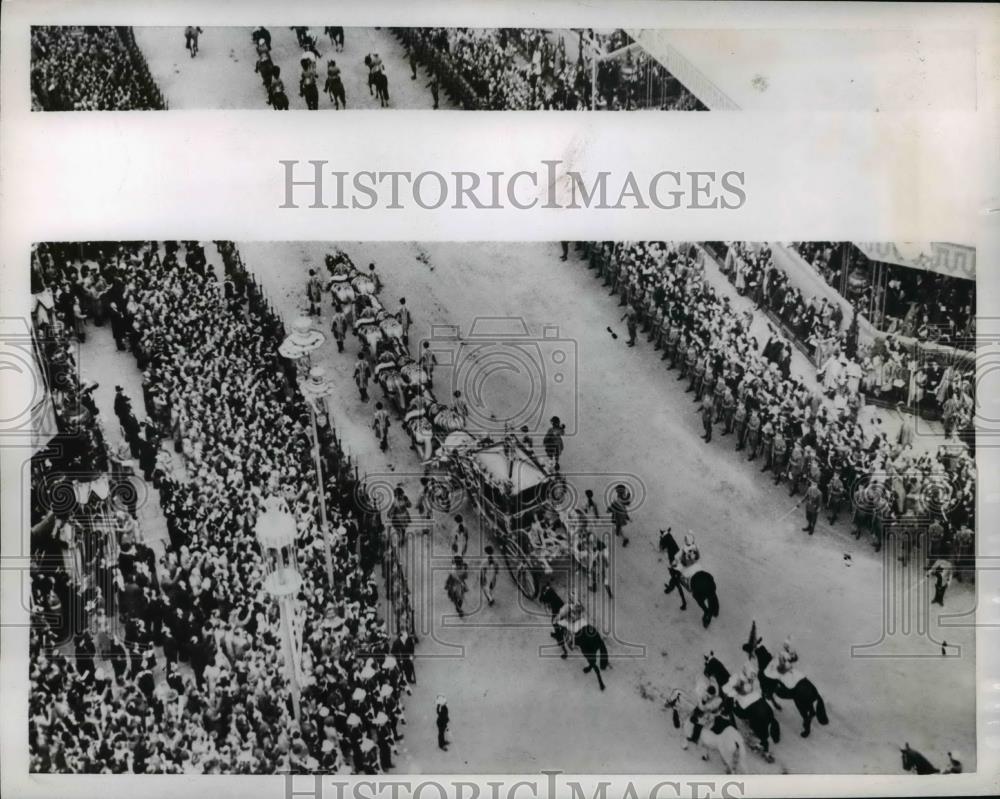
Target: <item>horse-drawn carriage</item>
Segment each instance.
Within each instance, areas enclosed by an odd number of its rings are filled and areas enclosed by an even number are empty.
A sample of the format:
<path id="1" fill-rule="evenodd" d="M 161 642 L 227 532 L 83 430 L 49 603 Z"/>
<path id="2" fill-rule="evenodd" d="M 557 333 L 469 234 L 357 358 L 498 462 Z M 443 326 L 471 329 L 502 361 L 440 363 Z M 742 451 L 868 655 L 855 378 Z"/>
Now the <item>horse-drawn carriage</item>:
<path id="1" fill-rule="evenodd" d="M 485 527 L 496 542 L 520 591 L 531 600 L 538 597 L 544 577 L 568 566 L 570 534 L 552 503 L 555 479 L 524 446 L 508 433 L 500 442 L 487 438 L 479 440 L 464 431 L 455 431 L 446 438 L 441 449 L 441 460 L 461 483 L 473 502 Z"/>

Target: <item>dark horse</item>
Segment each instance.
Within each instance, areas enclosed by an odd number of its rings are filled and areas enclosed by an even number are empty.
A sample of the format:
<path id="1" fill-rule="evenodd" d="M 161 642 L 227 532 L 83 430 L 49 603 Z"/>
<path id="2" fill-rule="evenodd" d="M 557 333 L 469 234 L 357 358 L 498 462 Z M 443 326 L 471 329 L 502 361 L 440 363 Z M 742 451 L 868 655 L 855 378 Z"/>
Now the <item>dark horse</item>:
<path id="1" fill-rule="evenodd" d="M 369 67 L 368 84 L 371 93 L 378 97 L 381 107 L 387 106 L 389 102 L 388 82 L 387 77 L 384 71 L 380 69 L 376 70 L 371 70 L 372 59 L 369 54 L 364 60 L 366 66 Z"/>
<path id="2" fill-rule="evenodd" d="M 780 740 L 780 726 L 771 707 L 763 697 L 754 702 L 745 709 L 740 707 L 732 698 L 727 696 L 722 690 L 730 678 L 730 671 L 711 653 L 705 656 L 704 675 L 716 682 L 720 695 L 724 697 L 725 707 L 731 718 L 733 714 L 745 720 L 759 742 L 764 758 L 770 762 L 773 758 L 769 750 L 770 740 L 777 744 Z"/>
<path id="3" fill-rule="evenodd" d="M 717 594 L 716 584 L 712 575 L 706 571 L 701 570 L 690 576 L 688 587 L 695 601 L 703 612 L 702 621 L 703 627 L 707 628 L 713 618 L 717 618 L 719 614 L 719 602 Z M 681 572 L 674 568 L 669 569 L 670 580 L 665 584 L 664 592 L 668 594 L 677 588 L 681 599 L 681 609 L 685 610 L 687 605 Z M 672 561 L 680 550 L 669 530 L 661 531 L 660 544 L 661 550 L 666 550 L 669 560 Z"/>
<path id="4" fill-rule="evenodd" d="M 907 742 L 903 748 L 901 748 L 902 767 L 904 771 L 915 771 L 918 775 L 935 774 L 940 773 L 940 769 L 933 766 L 926 757 L 916 750 L 912 749 Z"/>
<path id="5" fill-rule="evenodd" d="M 794 688 L 789 688 L 779 680 L 765 676 L 765 670 L 773 658 L 770 652 L 759 642 L 754 651 L 758 666 L 758 671 L 761 690 L 765 698 L 780 710 L 780 706 L 774 696 L 793 700 L 803 720 L 802 737 L 809 737 L 811 725 L 813 717 L 822 725 L 827 725 L 829 721 L 824 701 L 813 683 L 806 676 L 797 681 Z M 745 644 L 744 651 L 748 650 Z"/>

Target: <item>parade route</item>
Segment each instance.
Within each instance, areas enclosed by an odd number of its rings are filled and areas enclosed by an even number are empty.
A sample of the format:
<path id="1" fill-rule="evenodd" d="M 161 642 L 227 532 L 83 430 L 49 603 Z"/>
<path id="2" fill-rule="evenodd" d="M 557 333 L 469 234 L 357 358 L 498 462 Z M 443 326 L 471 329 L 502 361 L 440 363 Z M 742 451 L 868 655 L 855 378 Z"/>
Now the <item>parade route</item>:
<path id="1" fill-rule="evenodd" d="M 545 409 L 566 419 L 576 413 L 577 432 L 567 437 L 562 470 L 579 493 L 591 486 L 600 498 L 608 474 L 636 474 L 648 491 L 644 503 L 632 514 L 631 545 L 614 553 L 615 580 L 613 657 L 606 693 L 574 664 L 538 655 L 551 642 L 546 625 L 520 608 L 514 583 L 502 576 L 495 605 L 458 620 L 443 590 L 446 571 L 434 568 L 416 601 L 435 640 L 420 642 L 417 667 L 419 683 L 407 701 L 408 721 L 398 770 L 415 772 L 523 770 L 526 765 L 575 771 L 699 770 L 694 750 L 683 752 L 661 700 L 674 687 L 690 691 L 709 650 L 735 670 L 752 620 L 773 652 L 791 634 L 802 657 L 802 668 L 823 694 L 832 720 L 805 741 L 798 736 L 800 722 L 790 702 L 778 716 L 784 732 L 773 766 L 752 755 L 749 771 L 876 773 L 896 771 L 903 741 L 927 752 L 974 751 L 974 642 L 971 627 L 940 628 L 936 613 L 926 619 L 927 633 L 882 634 L 887 569 L 866 540 L 855 541 L 843 519 L 832 529 L 823 520 L 812 538 L 800 531 L 805 517 L 783 485 L 776 487 L 735 451 L 732 439 L 719 436 L 706 446 L 692 399 L 642 336 L 635 349 L 627 349 L 619 304 L 575 255 L 560 263 L 558 243 L 420 244 L 338 243 L 362 270 L 373 261 L 386 287 L 379 298 L 393 312 L 404 295 L 415 319 L 410 351 L 438 325 L 457 325 L 464 334 L 481 316 L 522 318 L 534 337 L 552 325 L 577 351 L 576 410 L 566 404 Z M 332 416 L 361 472 L 401 482 L 415 499 L 422 467 L 394 415 L 388 453 L 381 453 L 369 427 L 377 386 L 368 405 L 360 402 L 350 377 L 359 344 L 350 336 L 345 354 L 337 354 L 331 337 L 319 360 L 337 377 Z M 323 258 L 335 245 L 318 243 L 240 243 L 243 259 L 288 323 L 303 307 L 308 268 L 324 273 Z M 697 611 L 680 612 L 678 596 L 662 594 L 667 567 L 657 548 L 658 530 L 668 526 L 681 535 L 692 529 L 719 588 L 722 615 L 703 631 Z M 444 753 L 434 746 L 434 696 L 447 694 L 452 715 L 452 749 Z M 947 597 L 947 614 L 972 610 L 973 593 L 957 583 Z M 442 518 L 433 535 L 434 552 L 447 557 L 453 523 Z M 929 598 L 918 567 L 910 566 L 906 596 Z M 447 398 L 452 374 L 440 367 L 434 378 L 437 396 Z M 963 657 L 941 657 L 939 641 L 961 647 Z M 478 573 L 471 568 L 469 609 L 477 605 Z M 502 406 L 505 382 L 499 377 L 488 389 Z M 472 537 L 470 564 L 484 542 Z M 325 303 L 322 324 L 327 329 L 331 312 Z"/>
<path id="2" fill-rule="evenodd" d="M 192 59 L 184 46 L 184 28 L 145 27 L 136 29 L 136 39 L 147 59 L 151 71 L 171 109 L 269 109 L 261 79 L 255 72 L 256 54 L 249 27 L 209 27 L 199 36 L 199 54 Z M 318 64 L 320 97 L 319 110 L 330 110 L 334 105 L 323 91 L 327 61 L 333 58 L 341 68 L 348 109 L 379 109 L 379 101 L 369 93 L 364 57 L 371 52 L 382 56 L 389 83 L 390 109 L 431 109 L 433 104 L 426 70 L 418 67 L 418 78 L 413 80 L 405 49 L 387 28 L 346 28 L 344 52 L 336 52 L 321 27 L 312 27 L 321 57 Z M 306 110 L 306 104 L 298 92 L 301 50 L 292 30 L 285 26 L 272 26 L 272 61 L 280 66 L 291 110 Z M 440 101 L 441 108 L 449 108 L 448 96 L 442 91 Z"/>

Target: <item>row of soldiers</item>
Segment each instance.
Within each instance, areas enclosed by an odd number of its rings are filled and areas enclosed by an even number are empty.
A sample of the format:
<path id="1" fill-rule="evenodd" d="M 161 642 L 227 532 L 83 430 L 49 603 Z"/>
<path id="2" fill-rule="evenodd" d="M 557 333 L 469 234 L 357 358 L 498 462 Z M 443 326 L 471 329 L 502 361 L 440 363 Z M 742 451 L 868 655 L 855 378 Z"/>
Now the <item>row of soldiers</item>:
<path id="1" fill-rule="evenodd" d="M 750 333 L 751 314 L 740 314 L 704 280 L 697 250 L 691 246 L 641 242 L 627 245 L 607 242 L 588 246 L 589 263 L 624 306 L 632 345 L 641 328 L 681 380 L 698 405 L 706 443 L 711 441 L 715 427 L 722 424 L 723 436 L 733 435 L 737 452 L 745 452 L 748 461 L 762 461 L 761 472 L 770 472 L 776 485 L 786 480 L 791 497 L 803 491 L 807 523 L 803 530 L 813 533 L 821 507 L 826 507 L 831 525 L 849 508 L 856 538 L 867 530 L 877 550 L 892 532 L 923 530 L 933 518 L 953 532 L 971 524 L 971 500 L 974 490 L 969 459 L 944 448 L 937 456 L 917 459 L 900 438 L 891 443 L 885 433 L 878 432 L 870 441 L 857 421 L 859 401 L 840 408 L 824 402 L 820 394 L 777 366 L 775 336 L 762 349 Z"/>

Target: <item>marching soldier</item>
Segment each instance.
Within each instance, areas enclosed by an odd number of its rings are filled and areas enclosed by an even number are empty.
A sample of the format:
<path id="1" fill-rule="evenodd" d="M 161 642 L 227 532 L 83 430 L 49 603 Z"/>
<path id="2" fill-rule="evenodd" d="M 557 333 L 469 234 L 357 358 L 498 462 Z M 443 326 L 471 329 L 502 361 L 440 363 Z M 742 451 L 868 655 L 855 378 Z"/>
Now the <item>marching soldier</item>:
<path id="1" fill-rule="evenodd" d="M 421 353 L 418 362 L 420 366 L 427 375 L 428 379 L 428 389 L 433 385 L 433 373 L 437 363 L 437 359 L 435 354 L 430 348 L 430 341 L 423 342 Z"/>
<path id="2" fill-rule="evenodd" d="M 381 402 L 376 402 L 374 415 L 371 426 L 379 442 L 381 451 L 386 451 L 388 447 L 388 432 L 390 424 L 390 419 Z"/>
<path id="3" fill-rule="evenodd" d="M 408 346 L 409 342 L 409 330 L 412 324 L 412 316 L 406 304 L 406 298 L 400 298 L 400 307 L 395 316 L 398 320 L 402 328 L 402 341 L 404 345 Z"/>
<path id="4" fill-rule="evenodd" d="M 364 403 L 368 401 L 368 384 L 372 375 L 371 365 L 363 353 L 359 351 L 357 361 L 354 368 L 354 378 L 355 382 L 358 387 L 361 399 Z"/>
<path id="5" fill-rule="evenodd" d="M 347 331 L 347 318 L 341 306 L 335 308 L 331 324 L 331 332 L 333 333 L 337 346 L 338 353 L 344 352 L 344 343 Z"/>

